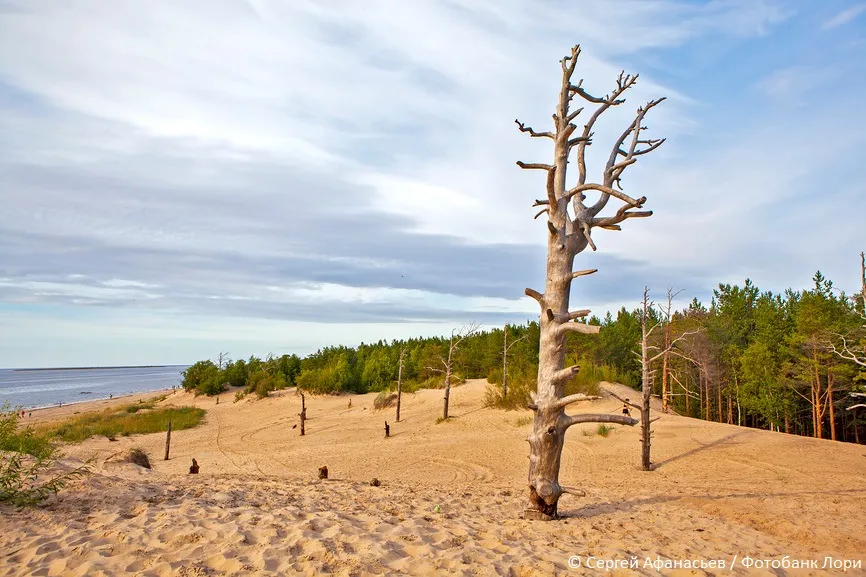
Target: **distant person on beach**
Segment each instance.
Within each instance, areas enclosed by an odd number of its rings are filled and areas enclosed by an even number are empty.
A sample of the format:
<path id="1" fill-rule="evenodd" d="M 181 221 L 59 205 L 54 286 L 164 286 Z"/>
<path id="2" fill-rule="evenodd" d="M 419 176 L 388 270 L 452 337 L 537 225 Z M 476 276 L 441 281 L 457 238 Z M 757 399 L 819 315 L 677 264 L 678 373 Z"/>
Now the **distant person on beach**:
<path id="1" fill-rule="evenodd" d="M 110 394 L 109 399 L 112 399 L 113 398 L 113 394 Z"/>
<path id="2" fill-rule="evenodd" d="M 624 404 L 623 403 L 622 414 L 625 416 L 630 417 L 630 410 L 628 402 L 629 403 L 630 402 L 629 398 L 626 398 Z"/>

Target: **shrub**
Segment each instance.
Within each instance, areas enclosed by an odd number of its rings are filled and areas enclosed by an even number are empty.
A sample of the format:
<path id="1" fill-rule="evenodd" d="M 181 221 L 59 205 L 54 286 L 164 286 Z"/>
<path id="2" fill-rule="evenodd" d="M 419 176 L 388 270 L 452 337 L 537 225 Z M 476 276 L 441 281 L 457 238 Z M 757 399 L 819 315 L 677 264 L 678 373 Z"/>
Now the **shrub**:
<path id="1" fill-rule="evenodd" d="M 129 452 L 125 460 L 129 462 L 148 469 L 152 469 L 148 454 L 144 450 L 140 448 L 132 448 Z"/>
<path id="2" fill-rule="evenodd" d="M 210 395 L 222 392 L 224 388 L 219 368 L 212 362 L 208 360 L 206 361 L 200 361 L 189 367 L 182 372 L 183 378 L 181 385 L 185 390 L 194 392 L 198 394 L 204 393 Z"/>
<path id="3" fill-rule="evenodd" d="M 603 437 L 607 437 L 610 432 L 614 430 L 614 427 L 606 425 L 602 423 L 597 426 L 596 432 L 599 436 Z"/>
<path id="4" fill-rule="evenodd" d="M 63 488 L 70 480 L 85 475 L 89 470 L 89 461 L 77 468 L 55 476 L 42 482 L 46 470 L 53 464 L 55 448 L 44 435 L 37 435 L 30 426 L 22 431 L 18 431 L 18 411 L 11 411 L 5 403 L 0 412 L 0 501 L 20 506 L 34 505 Z"/>
<path id="5" fill-rule="evenodd" d="M 247 394 L 255 392 L 259 399 L 267 397 L 271 391 L 280 390 L 284 389 L 287 384 L 285 377 L 280 373 L 268 373 L 263 370 L 259 370 L 250 374 L 247 381 L 247 385 L 244 390 Z"/>
<path id="6" fill-rule="evenodd" d="M 438 417 L 435 422 L 437 425 L 447 421 L 448 420 L 443 417 Z"/>
<path id="7" fill-rule="evenodd" d="M 532 368 L 521 369 L 509 370 L 508 387 L 508 396 L 504 398 L 501 383 L 501 371 L 499 372 L 500 380 L 497 384 L 488 384 L 485 389 L 484 406 L 509 410 L 522 410 L 531 402 L 530 392 L 536 388 L 536 378 Z"/>
<path id="8" fill-rule="evenodd" d="M 501 385 L 502 381 L 502 369 L 499 367 L 493 367 L 489 372 L 487 378 L 487 382 L 491 384 L 497 384 Z"/>
<path id="9" fill-rule="evenodd" d="M 396 401 L 397 397 L 397 393 L 390 393 L 386 391 L 383 391 L 379 393 L 374 401 L 374 410 L 379 410 L 387 408 L 392 406 Z"/>
<path id="10" fill-rule="evenodd" d="M 38 434 L 31 426 L 20 430 L 18 425 L 19 415 L 18 410 L 11 410 L 7 402 L 0 410 L 0 451 L 23 453 L 41 459 L 49 459 L 54 455 L 55 449 L 47 436 Z"/>
<path id="11" fill-rule="evenodd" d="M 517 427 L 521 427 L 532 423 L 533 421 L 533 417 L 529 416 L 524 416 L 517 419 L 516 423 L 515 423 Z"/>

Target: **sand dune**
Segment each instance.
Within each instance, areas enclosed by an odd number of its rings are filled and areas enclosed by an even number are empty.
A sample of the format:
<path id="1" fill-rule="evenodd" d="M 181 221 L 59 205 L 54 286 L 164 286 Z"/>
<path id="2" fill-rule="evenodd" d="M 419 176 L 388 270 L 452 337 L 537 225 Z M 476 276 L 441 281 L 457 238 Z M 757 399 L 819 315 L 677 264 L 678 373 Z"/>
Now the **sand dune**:
<path id="1" fill-rule="evenodd" d="M 659 574 L 651 568 L 612 570 L 585 567 L 586 559 L 627 561 L 632 556 L 684 560 L 783 559 L 816 559 L 817 571 L 734 568 L 736 574 L 843 574 L 838 570 L 820 569 L 825 557 L 866 562 L 866 448 L 665 415 L 655 425 L 654 472 L 639 471 L 639 430 L 617 426 L 607 439 L 593 434 L 595 426 L 572 427 L 563 456 L 561 482 L 586 489 L 587 497 L 564 496 L 560 508 L 566 519 L 551 523 L 522 521 L 530 425 L 519 421 L 532 413 L 483 409 L 484 381 L 472 381 L 452 391 L 452 420 L 438 425 L 442 391 L 424 391 L 404 397 L 402 423 L 393 423 L 393 410 L 373 411 L 373 395 L 346 397 L 308 397 L 307 435 L 301 438 L 295 428 L 301 399 L 287 390 L 264 400 L 233 403 L 230 393 L 216 401 L 175 392 L 163 403 L 199 405 L 209 410 L 205 426 L 172 434 L 172 459 L 161 461 L 164 435 L 92 440 L 68 448 L 69 464 L 96 454 L 97 472 L 35 510 L 0 509 L 0 575 L 319 575 L 450 575 Z M 143 446 L 155 460 L 153 472 L 117 461 L 118 456 L 133 446 Z M 621 404 L 606 398 L 578 406 L 573 411 L 616 413 Z M 664 575 L 727 574 L 730 570 L 661 569 Z M 186 475 L 192 457 L 202 466 L 199 476 Z M 332 478 L 319 482 L 315 473 L 326 464 Z M 575 555 L 582 557 L 582 568 L 569 570 L 568 559 Z M 390 423 L 392 438 L 384 439 L 384 421 Z M 379 488 L 368 484 L 374 476 L 382 482 Z M 866 574 L 861 568 L 845 574 Z"/>

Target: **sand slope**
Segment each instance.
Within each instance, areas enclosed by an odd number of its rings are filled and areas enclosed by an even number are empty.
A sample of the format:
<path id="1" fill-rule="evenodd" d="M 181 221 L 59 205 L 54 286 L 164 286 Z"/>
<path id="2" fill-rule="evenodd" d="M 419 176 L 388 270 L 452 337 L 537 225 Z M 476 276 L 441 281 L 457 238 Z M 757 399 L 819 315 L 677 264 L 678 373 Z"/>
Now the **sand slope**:
<path id="1" fill-rule="evenodd" d="M 294 429 L 301 400 L 288 390 L 263 400 L 234 403 L 227 392 L 219 403 L 177 391 L 163 403 L 199 405 L 209 410 L 205 426 L 172 434 L 172 459 L 162 462 L 164 435 L 91 440 L 68 449 L 71 461 L 97 455 L 97 472 L 40 508 L 20 511 L 0 506 L 0 575 L 182 575 L 333 574 L 337 575 L 446 574 L 466 575 L 659 574 L 653 570 L 568 569 L 570 555 L 625 561 L 631 556 L 675 559 L 783 558 L 816 559 L 820 568 L 825 556 L 866 561 L 866 448 L 742 428 L 669 415 L 655 423 L 654 472 L 639 472 L 639 430 L 617 426 L 607 439 L 594 434 L 594 425 L 572 427 L 563 456 L 561 482 L 586 489 L 587 497 L 564 496 L 559 507 L 566 519 L 551 523 L 522 521 L 528 449 L 529 411 L 507 412 L 483 408 L 484 381 L 472 381 L 452 391 L 452 421 L 436 424 L 443 391 L 424 391 L 404 397 L 402 423 L 393 423 L 393 410 L 372 411 L 374 395 L 346 397 L 308 397 L 307 435 L 302 439 Z M 144 447 L 154 459 L 154 471 L 116 462 L 117 455 L 134 446 Z M 609 398 L 573 407 L 571 411 L 617 413 L 621 404 Z M 832 570 L 772 572 L 736 567 L 737 574 L 843 574 Z M 202 465 L 199 477 L 185 475 L 192 456 Z M 662 575 L 701 575 L 702 571 L 662 569 Z M 316 471 L 327 464 L 332 479 L 318 481 Z M 391 424 L 392 438 L 384 439 L 384 420 Z M 382 481 L 380 488 L 368 485 L 373 476 Z"/>

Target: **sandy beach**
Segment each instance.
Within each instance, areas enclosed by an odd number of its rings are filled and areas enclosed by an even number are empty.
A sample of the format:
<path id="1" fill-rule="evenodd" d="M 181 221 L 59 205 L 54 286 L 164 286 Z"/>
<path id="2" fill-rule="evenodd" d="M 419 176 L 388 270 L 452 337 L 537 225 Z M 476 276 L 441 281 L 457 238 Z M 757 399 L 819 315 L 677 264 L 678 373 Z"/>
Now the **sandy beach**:
<path id="1" fill-rule="evenodd" d="M 553 522 L 521 520 L 525 499 L 530 411 L 506 412 L 483 407 L 485 381 L 471 381 L 452 390 L 452 420 L 437 425 L 443 391 L 422 391 L 404 396 L 401 423 L 394 423 L 394 410 L 373 411 L 374 395 L 307 397 L 306 437 L 294 430 L 301 399 L 288 389 L 263 400 L 246 399 L 233 404 L 233 391 L 214 399 L 173 391 L 161 405 L 196 405 L 208 410 L 204 426 L 173 433 L 171 459 L 163 462 L 164 434 L 119 438 L 115 443 L 99 437 L 65 448 L 64 467 L 95 456 L 95 472 L 33 510 L 0 507 L 0 575 L 403 575 L 688 575 L 723 574 L 774 575 L 842 575 L 841 569 L 821 568 L 826 558 L 866 562 L 866 447 L 800 437 L 666 415 L 654 424 L 654 472 L 639 471 L 639 429 L 617 426 L 604 438 L 590 424 L 571 427 L 563 455 L 561 482 L 585 489 L 586 497 L 563 496 L 559 509 L 565 519 Z M 645 559 L 738 561 L 732 570 L 644 567 Z M 817 570 L 743 567 L 742 558 L 780 560 L 816 560 Z M 133 446 L 146 449 L 155 467 L 150 471 L 118 460 Z M 610 397 L 571 408 L 571 412 L 614 413 L 621 405 Z M 66 408 L 40 411 L 40 420 L 63 418 Z M 597 564 L 629 561 L 634 555 L 638 568 L 612 568 Z M 202 467 L 198 477 L 186 474 L 193 457 Z M 74 405 L 76 411 L 104 408 L 103 403 Z M 329 480 L 316 478 L 320 466 L 329 468 Z M 581 559 L 581 568 L 568 567 L 575 555 Z M 391 425 L 391 438 L 384 438 L 384 421 Z M 862 568 L 847 570 L 846 575 L 866 574 Z M 621 393 L 630 390 L 606 384 Z"/>

